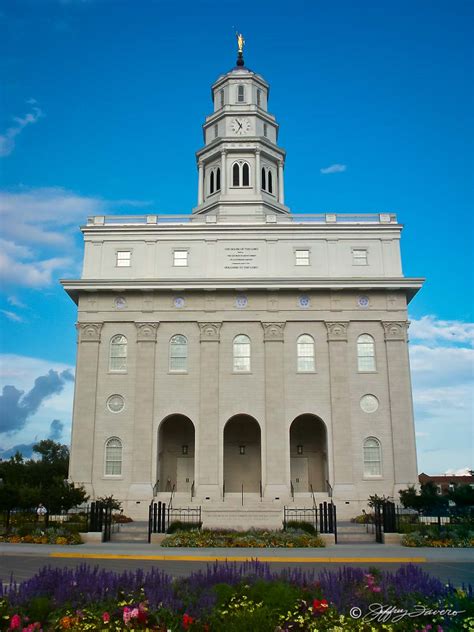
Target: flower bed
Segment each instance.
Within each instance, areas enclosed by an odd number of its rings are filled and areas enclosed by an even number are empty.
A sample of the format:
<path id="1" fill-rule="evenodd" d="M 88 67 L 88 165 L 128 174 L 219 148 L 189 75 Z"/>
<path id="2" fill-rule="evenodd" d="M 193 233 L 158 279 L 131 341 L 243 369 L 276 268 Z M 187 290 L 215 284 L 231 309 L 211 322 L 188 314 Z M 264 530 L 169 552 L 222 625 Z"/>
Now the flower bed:
<path id="1" fill-rule="evenodd" d="M 42 529 L 38 528 L 32 530 L 28 533 L 22 534 L 21 530 L 14 530 L 10 533 L 6 534 L 0 536 L 0 542 L 17 543 L 47 544 L 70 545 L 81 544 L 82 541 L 78 533 L 72 532 L 66 528 L 59 528 L 50 527 Z"/>
<path id="2" fill-rule="evenodd" d="M 230 563 L 208 566 L 207 571 L 198 571 L 185 578 L 173 579 L 160 570 L 115 573 L 83 565 L 73 569 L 44 568 L 36 576 L 17 585 L 12 582 L 6 587 L 0 587 L 0 630 L 21 630 L 25 632 L 63 630 L 153 630 L 161 632 L 189 630 L 197 632 L 286 632 L 304 630 L 342 632 L 346 630 L 375 631 L 419 631 L 431 629 L 441 632 L 452 630 L 471 630 L 474 623 L 474 604 L 472 587 L 462 592 L 429 576 L 416 566 L 408 565 L 395 572 L 366 571 L 349 567 L 333 571 L 324 570 L 317 575 L 294 568 L 273 574 L 267 564 L 252 562 L 239 565 Z M 430 607 L 431 613 L 414 618 L 402 617 L 396 622 L 386 618 L 385 623 L 363 620 L 363 616 L 378 602 L 411 611 L 415 608 Z M 448 608 L 449 612 L 432 612 Z"/>
<path id="3" fill-rule="evenodd" d="M 428 547 L 441 548 L 464 547 L 474 547 L 474 535 L 462 535 L 455 533 L 442 534 L 440 535 L 433 533 L 425 533 L 418 531 L 414 531 L 404 535 L 401 541 L 401 545 L 409 547 Z"/>
<path id="4" fill-rule="evenodd" d="M 243 532 L 228 530 L 196 530 L 180 531 L 165 538 L 161 545 L 165 547 L 220 547 L 255 548 L 276 547 L 280 548 L 309 547 L 324 547 L 324 542 L 317 535 L 313 535 L 301 530 L 276 531 L 254 530 Z"/>

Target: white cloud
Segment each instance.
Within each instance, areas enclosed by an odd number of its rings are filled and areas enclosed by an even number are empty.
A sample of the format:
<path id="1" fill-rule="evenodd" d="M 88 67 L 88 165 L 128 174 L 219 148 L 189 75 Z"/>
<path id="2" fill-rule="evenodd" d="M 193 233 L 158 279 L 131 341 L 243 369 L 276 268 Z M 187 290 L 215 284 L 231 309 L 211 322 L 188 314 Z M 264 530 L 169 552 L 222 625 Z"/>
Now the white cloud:
<path id="1" fill-rule="evenodd" d="M 2 435 L 0 449 L 8 449 L 16 444 L 23 443 L 27 444 L 45 438 L 49 435 L 52 420 L 57 419 L 64 423 L 62 437 L 65 443 L 69 443 L 74 389 L 74 382 L 67 382 L 61 392 L 46 399 L 38 411 L 28 422 L 24 429 L 9 437 Z M 14 385 L 17 389 L 27 392 L 34 386 L 35 380 L 38 376 L 47 374 L 51 369 L 60 373 L 69 370 L 74 374 L 75 368 L 65 363 L 52 361 L 13 354 L 0 354 L 0 391 L 7 385 Z"/>
<path id="2" fill-rule="evenodd" d="M 68 257 L 52 257 L 54 258 L 25 262 L 20 260 L 20 257 L 14 258 L 10 256 L 5 252 L 0 252 L 0 279 L 3 283 L 18 286 L 37 288 L 51 285 L 53 281 L 53 276 L 56 271 L 74 267 L 74 260 Z"/>
<path id="3" fill-rule="evenodd" d="M 439 319 L 435 316 L 426 316 L 418 320 L 414 319 L 410 328 L 410 339 L 421 341 L 410 344 L 410 362 L 411 366 L 418 452 L 419 471 L 436 472 L 461 468 L 472 459 L 473 448 L 474 372 L 474 350 L 471 346 L 474 328 L 474 323 L 459 321 L 447 321 Z"/>
<path id="4" fill-rule="evenodd" d="M 59 274 L 78 274 L 82 250 L 78 243 L 79 234 L 78 225 L 86 222 L 88 215 L 101 215 L 113 213 L 122 208 L 148 206 L 152 202 L 136 200 L 124 200 L 112 201 L 90 196 L 83 196 L 59 187 L 24 189 L 17 191 L 0 191 L 0 216 L 3 238 L 0 243 L 0 277 L 6 282 L 28 287 L 43 287 L 51 284 Z"/>
<path id="5" fill-rule="evenodd" d="M 327 174 L 338 173 L 346 171 L 347 167 L 345 164 L 341 164 L 337 163 L 329 166 L 330 167 L 322 168 L 320 170 L 321 174 Z"/>
<path id="6" fill-rule="evenodd" d="M 435 316 L 427 315 L 418 320 L 413 318 L 410 327 L 410 337 L 418 340 L 433 341 L 448 341 L 451 343 L 460 343 L 467 342 L 474 343 L 474 323 L 453 320 L 453 321 L 438 320 Z"/>
<path id="7" fill-rule="evenodd" d="M 10 127 L 2 134 L 0 134 L 0 157 L 5 157 L 11 154 L 15 147 L 15 138 L 29 125 L 35 124 L 44 114 L 41 109 L 37 106 L 37 102 L 33 99 L 29 99 L 27 103 L 32 106 L 31 111 L 22 117 L 17 116 L 13 118 L 15 124 Z"/>
<path id="8" fill-rule="evenodd" d="M 446 471 L 442 473 L 448 475 L 461 476 L 469 476 L 471 475 L 471 471 L 473 468 L 472 466 L 470 467 L 467 466 L 456 470 L 446 470 Z"/>
<path id="9" fill-rule="evenodd" d="M 23 322 L 23 318 L 17 314 L 8 310 L 0 309 L 0 312 L 4 314 L 9 320 L 17 322 Z"/>
<path id="10" fill-rule="evenodd" d="M 27 306 L 18 299 L 17 298 L 17 297 L 12 295 L 12 296 L 7 297 L 7 300 L 10 305 L 14 307 L 21 308 L 26 308 Z"/>
<path id="11" fill-rule="evenodd" d="M 473 379 L 474 355 L 474 350 L 467 347 L 455 347 L 441 346 L 429 347 L 425 345 L 420 345 L 414 344 L 410 346 L 410 359 L 411 369 L 414 380 L 419 387 L 429 385 L 433 387 L 440 387 L 444 385 L 462 383 Z"/>

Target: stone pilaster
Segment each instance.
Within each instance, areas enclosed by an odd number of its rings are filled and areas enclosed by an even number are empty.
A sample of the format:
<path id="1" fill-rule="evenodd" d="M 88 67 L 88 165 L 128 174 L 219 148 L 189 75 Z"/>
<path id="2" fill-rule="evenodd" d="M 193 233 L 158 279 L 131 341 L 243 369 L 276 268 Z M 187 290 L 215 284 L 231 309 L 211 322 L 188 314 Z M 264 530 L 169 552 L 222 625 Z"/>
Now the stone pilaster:
<path id="1" fill-rule="evenodd" d="M 196 451 L 196 469 L 198 473 L 197 484 L 197 491 L 200 498 L 208 497 L 216 499 L 222 495 L 219 483 L 219 476 L 221 455 L 219 425 L 219 353 L 220 331 L 222 323 L 218 322 L 199 322 L 200 334 L 200 403 L 199 424 L 198 447 Z"/>
<path id="2" fill-rule="evenodd" d="M 283 498 L 289 494 L 289 472 L 285 464 L 289 464 L 289 446 L 287 424 L 285 412 L 284 344 L 284 334 L 285 322 L 262 322 L 264 333 L 265 375 L 265 407 L 266 411 L 265 426 L 265 453 L 266 457 L 263 478 L 265 496 L 270 498 L 275 497 Z"/>
<path id="3" fill-rule="evenodd" d="M 345 322 L 326 322 L 329 359 L 329 378 L 331 405 L 332 445 L 333 461 L 332 468 L 334 495 L 339 498 L 349 499 L 354 495 L 353 460 L 359 456 L 353 453 L 351 421 L 347 334 L 349 323 Z"/>
<path id="4" fill-rule="evenodd" d="M 101 330 L 104 323 L 78 323 L 76 327 L 77 331 L 77 341 L 78 345 L 75 384 L 75 389 L 69 473 L 70 479 L 76 483 L 84 485 L 88 494 L 94 496 L 92 476 L 95 429 L 97 386 L 99 353 L 101 337 Z M 80 392 L 80 397 L 75 395 Z"/>
<path id="5" fill-rule="evenodd" d="M 136 322 L 136 372 L 135 395 L 134 436 L 134 445 L 132 469 L 132 479 L 129 491 L 129 500 L 143 500 L 152 498 L 154 481 L 152 475 L 152 462 L 153 446 L 156 439 L 153 434 L 155 367 L 156 337 L 159 322 Z"/>
<path id="6" fill-rule="evenodd" d="M 394 497 L 398 498 L 398 491 L 408 485 L 417 483 L 417 462 L 411 385 L 407 333 L 409 323 L 405 321 L 383 321 L 387 359 L 388 382 L 392 430 L 394 473 Z M 386 477 L 390 473 L 383 472 Z"/>

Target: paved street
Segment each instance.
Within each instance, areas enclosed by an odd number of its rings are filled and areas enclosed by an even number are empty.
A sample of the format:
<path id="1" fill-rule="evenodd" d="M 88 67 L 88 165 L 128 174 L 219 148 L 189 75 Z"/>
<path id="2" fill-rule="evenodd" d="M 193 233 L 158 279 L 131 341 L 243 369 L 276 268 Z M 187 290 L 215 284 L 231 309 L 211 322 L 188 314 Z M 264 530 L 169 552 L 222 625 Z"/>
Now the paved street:
<path id="1" fill-rule="evenodd" d="M 173 576 L 184 576 L 195 570 L 202 569 L 217 559 L 222 564 L 227 558 L 236 561 L 257 558 L 262 561 L 268 561 L 274 570 L 290 567 L 299 567 L 309 571 L 318 571 L 328 567 L 335 570 L 343 566 L 351 565 L 365 568 L 374 567 L 392 571 L 407 563 L 419 564 L 425 571 L 445 582 L 450 581 L 459 587 L 462 583 L 474 582 L 474 551 L 470 549 L 446 549 L 410 548 L 395 546 L 335 546 L 317 549 L 168 549 L 150 545 L 113 543 L 101 545 L 86 545 L 75 547 L 0 544 L 0 579 L 7 582 L 12 574 L 15 580 L 20 581 L 32 576 L 43 566 L 64 567 L 74 567 L 82 563 L 117 571 L 141 568 L 145 570 L 157 566 Z"/>

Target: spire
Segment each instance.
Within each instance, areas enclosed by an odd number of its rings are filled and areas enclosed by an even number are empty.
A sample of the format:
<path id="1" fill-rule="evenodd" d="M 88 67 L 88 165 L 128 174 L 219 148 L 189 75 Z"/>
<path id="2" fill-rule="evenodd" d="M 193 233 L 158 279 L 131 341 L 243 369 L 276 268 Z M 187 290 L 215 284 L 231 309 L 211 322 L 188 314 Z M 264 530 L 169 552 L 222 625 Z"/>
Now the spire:
<path id="1" fill-rule="evenodd" d="M 243 52 L 244 44 L 245 46 L 245 41 L 242 34 L 237 32 L 236 33 L 236 34 L 238 49 L 237 66 L 241 67 L 244 66 Z"/>

